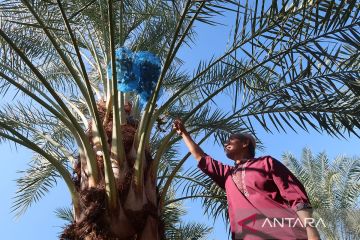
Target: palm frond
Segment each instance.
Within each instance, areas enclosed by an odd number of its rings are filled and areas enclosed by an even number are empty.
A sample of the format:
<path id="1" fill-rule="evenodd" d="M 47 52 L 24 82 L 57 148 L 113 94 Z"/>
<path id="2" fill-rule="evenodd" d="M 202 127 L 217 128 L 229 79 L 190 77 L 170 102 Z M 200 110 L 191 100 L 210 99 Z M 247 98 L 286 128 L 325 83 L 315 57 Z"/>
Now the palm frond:
<path id="1" fill-rule="evenodd" d="M 28 170 L 18 172 L 24 175 L 17 180 L 18 189 L 14 198 L 14 202 L 12 206 L 12 210 L 18 218 L 33 204 L 37 202 L 48 193 L 50 189 L 56 186 L 57 182 L 58 174 L 55 170 L 54 166 L 47 161 L 41 156 L 35 154 L 29 166 Z"/>
<path id="2" fill-rule="evenodd" d="M 173 240 L 203 240 L 208 239 L 207 237 L 210 232 L 211 232 L 212 228 L 210 228 L 203 224 L 195 223 L 186 223 L 184 224 L 180 224 L 177 228 L 166 232 L 166 239 Z"/>
<path id="3" fill-rule="evenodd" d="M 219 187 L 207 176 L 203 173 L 196 169 L 189 169 L 180 175 L 184 177 L 176 178 L 174 183 L 174 187 L 179 191 L 181 191 L 181 196 L 185 197 L 190 196 L 205 196 L 200 198 L 201 200 L 205 214 L 212 217 L 214 219 L 221 217 L 225 223 L 228 218 L 227 203 L 226 198 L 226 194 L 224 190 Z"/>
<path id="4" fill-rule="evenodd" d="M 183 207 L 183 201 L 172 201 L 176 196 L 174 189 L 170 189 L 166 198 L 166 201 L 171 201 L 173 202 L 164 206 L 161 213 L 162 225 L 164 229 L 164 235 L 165 239 L 173 240 L 192 239 L 206 239 L 206 237 L 211 231 L 213 229 L 203 224 L 194 223 L 190 222 L 191 223 L 186 223 L 180 218 L 187 213 L 186 212 Z"/>
<path id="5" fill-rule="evenodd" d="M 360 195 L 359 187 L 359 183 L 353 179 L 353 175 L 358 174 L 358 170 L 360 163 L 359 158 L 349 158 L 342 156 L 337 157 L 331 162 L 325 153 L 320 153 L 314 156 L 310 149 L 304 149 L 301 160 L 298 160 L 290 154 L 283 155 L 283 159 L 286 165 L 291 169 L 304 185 L 314 209 L 314 213 L 318 219 L 319 217 L 326 222 L 326 227 L 320 225 L 320 231 L 329 239 L 348 239 L 357 238 L 359 233 L 353 225 L 354 217 L 352 213 L 359 212 L 358 203 Z M 333 221 L 336 216 L 337 222 Z"/>
<path id="6" fill-rule="evenodd" d="M 0 119 L 5 122 L 6 122 L 23 134 L 27 136 L 32 141 L 48 152 L 61 159 L 68 157 L 74 158 L 73 156 L 74 152 L 76 153 L 75 147 L 76 145 L 74 138 L 68 128 L 52 116 L 50 116 L 40 108 L 33 110 L 34 107 L 31 103 L 27 105 L 20 103 L 16 104 L 8 105 L 3 106 L 3 110 L 0 111 Z"/>
<path id="7" fill-rule="evenodd" d="M 69 224 L 75 221 L 74 215 L 72 209 L 69 207 L 64 207 L 62 208 L 57 208 L 55 211 L 56 216 L 61 219 L 65 221 Z"/>
<path id="8" fill-rule="evenodd" d="M 315 4 L 295 3 L 287 9 L 284 5 L 281 10 L 272 5 L 268 10 L 269 18 L 265 25 L 256 25 L 256 30 L 251 31 L 247 28 L 238 41 L 233 48 L 220 57 L 203 67 L 190 82 L 208 74 L 207 82 L 214 78 L 211 73 L 216 74 L 218 67 L 222 64 L 226 67 L 233 65 L 242 70 L 230 74 L 224 77 L 226 80 L 214 85 L 214 89 L 204 88 L 201 102 L 191 113 L 193 114 L 219 94 L 231 86 L 239 86 L 237 80 L 243 83 L 250 82 L 264 87 L 257 89 L 250 85 L 245 85 L 250 89 L 257 90 L 251 92 L 252 99 L 240 99 L 244 102 L 238 111 L 252 111 L 248 114 L 238 115 L 245 118 L 251 115 L 267 130 L 271 132 L 268 122 L 272 122 L 278 131 L 285 131 L 284 124 L 293 128 L 294 123 L 306 130 L 308 126 L 319 131 L 326 131 L 330 134 L 342 136 L 344 130 L 356 135 L 356 131 L 352 126 L 359 126 L 356 116 L 358 106 L 340 116 L 333 113 L 329 106 L 340 99 L 344 100 L 339 106 L 346 104 L 352 105 L 353 101 L 346 101 L 345 95 L 352 95 L 345 87 L 350 83 L 344 79 L 355 79 L 359 74 L 358 67 L 343 68 L 338 59 L 346 62 L 351 56 L 341 54 L 344 45 L 348 44 L 353 47 L 358 46 L 355 33 L 357 15 L 352 15 L 351 8 L 343 17 L 348 18 L 349 14 L 354 17 L 353 21 L 342 21 L 342 24 L 336 24 L 319 32 L 314 31 L 315 17 L 320 20 L 326 9 L 315 11 Z M 345 33 L 349 32 L 348 37 L 352 39 L 352 43 L 344 37 L 335 43 L 331 42 L 331 38 L 341 32 Z M 269 113 L 275 109 L 274 114 L 261 113 L 257 116 L 253 116 L 251 112 L 257 112 L 262 107 L 270 104 Z M 323 108 L 319 111 L 308 114 L 302 114 L 300 108 L 312 104 L 311 109 Z M 237 50 L 244 53 L 239 59 L 231 54 Z M 289 99 L 299 104 L 296 110 L 291 110 L 292 102 L 288 103 Z M 278 113 L 275 107 L 281 105 L 286 113 Z M 277 96 L 276 100 L 271 98 L 272 92 Z M 225 59 L 235 59 L 233 64 Z M 225 68 L 221 68 L 218 72 L 223 73 Z M 330 122 L 333 118 L 337 118 L 335 122 Z M 308 65 L 303 70 L 302 65 Z M 328 41 L 328 45 L 322 44 Z M 318 126 L 312 122 L 318 122 Z M 274 16 L 275 12 L 280 14 Z"/>

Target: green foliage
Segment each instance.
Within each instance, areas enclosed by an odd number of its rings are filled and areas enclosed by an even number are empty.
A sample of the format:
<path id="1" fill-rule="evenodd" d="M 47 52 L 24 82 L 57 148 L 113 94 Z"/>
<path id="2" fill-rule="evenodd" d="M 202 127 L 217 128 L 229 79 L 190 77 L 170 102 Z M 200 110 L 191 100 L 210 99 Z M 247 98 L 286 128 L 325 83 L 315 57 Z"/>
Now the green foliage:
<path id="1" fill-rule="evenodd" d="M 57 208 L 55 211 L 56 216 L 61 219 L 67 222 L 68 223 L 70 223 L 74 221 L 74 215 L 72 210 L 70 209 L 72 208 L 65 207 L 63 208 Z"/>
<path id="2" fill-rule="evenodd" d="M 211 229 L 211 228 L 208 227 L 202 224 L 194 223 L 187 223 L 185 224 L 180 224 L 178 228 L 173 230 L 174 231 L 168 231 L 166 235 L 167 235 L 166 239 L 172 240 L 185 240 L 183 239 L 190 240 L 203 240 L 208 239 L 207 236 Z"/>
<path id="3" fill-rule="evenodd" d="M 171 200 L 166 204 L 170 204 L 174 201 L 177 201 L 185 199 L 200 199 L 205 213 L 206 214 L 215 220 L 220 217 L 226 224 L 228 227 L 228 215 L 226 195 L 225 191 L 215 184 L 215 182 L 206 175 L 197 169 L 190 169 L 177 176 L 174 181 L 177 191 L 182 193 L 177 200 Z"/>
<path id="4" fill-rule="evenodd" d="M 18 190 L 16 194 L 12 208 L 12 210 L 16 215 L 18 217 L 22 215 L 32 204 L 37 202 L 48 192 L 57 184 L 57 180 L 59 177 L 58 173 L 55 170 L 54 166 L 50 164 L 43 157 L 34 155 L 34 158 L 26 171 L 20 171 L 19 173 L 24 174 L 17 181 Z"/>
<path id="5" fill-rule="evenodd" d="M 330 161 L 325 153 L 320 153 L 314 156 L 309 149 L 304 149 L 301 160 L 297 160 L 292 154 L 283 154 L 283 160 L 304 185 L 306 189 L 314 209 L 315 217 L 321 217 L 327 227 L 319 225 L 320 231 L 324 234 L 326 239 L 358 239 L 360 235 L 358 227 L 358 220 L 360 193 L 360 185 L 358 177 L 360 172 L 360 159 L 355 157 L 351 158 L 340 156 Z"/>
<path id="6" fill-rule="evenodd" d="M 172 201 L 172 203 L 166 204 L 163 209 L 161 214 L 162 218 L 162 223 L 165 230 L 165 239 L 174 240 L 182 240 L 187 239 L 191 240 L 194 239 L 199 240 L 206 239 L 207 235 L 211 232 L 212 228 L 207 227 L 206 225 L 193 222 L 185 222 L 180 218 L 187 213 L 186 212 L 181 202 L 182 201 L 174 201 L 176 196 L 174 191 L 170 190 L 168 196 L 166 200 L 168 202 Z"/>

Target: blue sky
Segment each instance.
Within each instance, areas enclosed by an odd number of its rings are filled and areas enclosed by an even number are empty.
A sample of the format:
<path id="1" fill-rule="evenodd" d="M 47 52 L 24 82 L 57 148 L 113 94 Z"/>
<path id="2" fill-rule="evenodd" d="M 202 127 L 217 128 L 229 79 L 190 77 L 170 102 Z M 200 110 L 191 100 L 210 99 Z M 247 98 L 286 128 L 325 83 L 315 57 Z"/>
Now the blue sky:
<path id="1" fill-rule="evenodd" d="M 14 214 L 10 213 L 10 208 L 13 196 L 15 195 L 16 187 L 15 179 L 20 176 L 16 171 L 26 169 L 26 162 L 31 158 L 31 153 L 21 148 L 16 149 L 3 142 L 0 146 L 2 166 L 3 170 L 0 176 L 0 187 L 2 190 L 0 197 L 0 231 L 2 239 L 13 240 L 23 239 L 34 240 L 42 239 L 47 240 L 58 239 L 57 234 L 61 231 L 62 221 L 55 217 L 54 210 L 59 207 L 69 206 L 70 202 L 70 198 L 63 182 L 59 182 L 58 186 L 28 210 L 28 212 L 19 219 L 14 219 Z M 257 156 L 264 155 L 271 155 L 277 159 L 281 159 L 281 155 L 285 152 L 292 152 L 296 157 L 300 158 L 302 149 L 307 146 L 315 153 L 322 151 L 326 151 L 330 159 L 342 154 L 349 156 L 360 155 L 358 151 L 360 143 L 360 140 L 354 136 L 346 140 L 333 138 L 325 134 L 320 134 L 313 131 L 309 133 L 299 130 L 298 135 L 290 130 L 287 134 L 283 133 L 277 133 L 271 134 L 264 132 L 262 127 L 256 128 L 258 137 L 261 139 L 265 148 L 262 152 L 257 152 Z M 182 51 L 180 56 L 185 62 L 185 68 L 189 70 L 195 66 L 199 60 L 208 58 L 221 53 L 225 51 L 226 46 L 229 36 L 228 32 L 230 23 L 229 19 L 221 18 L 227 26 L 220 26 L 210 28 L 200 24 L 197 28 L 198 34 L 196 44 L 190 49 Z M 188 201 L 186 207 L 189 213 L 185 220 L 199 221 L 212 225 L 212 221 L 210 221 L 204 216 L 198 202 Z M 230 164 L 232 163 L 225 158 L 222 148 L 213 145 L 211 140 L 204 145 L 204 150 L 215 158 Z M 214 226 L 214 231 L 209 239 L 214 239 L 221 240 L 226 239 L 227 235 L 224 225 L 221 221 L 217 221 Z M 185 165 L 195 167 L 196 161 L 191 157 Z"/>

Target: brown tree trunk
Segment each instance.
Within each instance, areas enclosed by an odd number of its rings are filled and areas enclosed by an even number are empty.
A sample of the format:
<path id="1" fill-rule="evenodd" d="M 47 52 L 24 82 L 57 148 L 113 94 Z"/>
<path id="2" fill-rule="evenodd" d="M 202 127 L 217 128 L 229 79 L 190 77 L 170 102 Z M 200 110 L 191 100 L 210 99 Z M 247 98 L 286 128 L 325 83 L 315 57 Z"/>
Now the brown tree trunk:
<path id="1" fill-rule="evenodd" d="M 78 164 L 75 170 L 76 174 L 74 181 L 77 186 L 80 199 L 80 210 L 75 217 L 76 220 L 66 228 L 60 237 L 62 239 L 76 240 L 80 239 L 89 240 L 107 240 L 111 239 L 126 240 L 160 240 L 163 233 L 161 229 L 159 203 L 159 198 L 156 185 L 156 180 L 150 176 L 148 167 L 144 170 L 144 184 L 142 193 L 136 193 L 134 187 L 134 162 L 130 154 L 136 129 L 136 126 L 128 125 L 122 126 L 123 139 L 125 150 L 128 156 L 123 168 L 115 166 L 117 174 L 116 173 L 117 187 L 119 196 L 118 209 L 111 211 L 107 205 L 104 182 L 104 172 L 102 156 L 97 156 L 98 166 L 100 178 L 100 184 L 95 188 L 89 188 L 87 178 L 86 159 L 79 159 Z M 105 127 L 108 137 L 111 142 L 112 122 L 112 118 L 110 117 Z M 152 160 L 150 155 L 147 151 L 146 155 L 146 167 L 149 166 Z M 89 130 L 89 139 L 93 139 Z M 100 113 L 104 113 L 103 109 L 99 109 Z M 91 129 L 91 123 L 89 129 Z"/>

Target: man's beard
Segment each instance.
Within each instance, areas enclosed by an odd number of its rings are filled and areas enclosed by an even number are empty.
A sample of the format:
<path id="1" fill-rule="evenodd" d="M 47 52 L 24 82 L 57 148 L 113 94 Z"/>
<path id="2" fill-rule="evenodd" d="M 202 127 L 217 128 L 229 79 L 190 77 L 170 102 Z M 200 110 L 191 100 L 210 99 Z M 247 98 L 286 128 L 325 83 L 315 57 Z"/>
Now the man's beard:
<path id="1" fill-rule="evenodd" d="M 227 158 L 234 160 L 233 159 L 233 154 L 231 152 L 227 152 L 226 150 L 226 154 Z"/>

